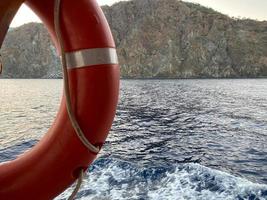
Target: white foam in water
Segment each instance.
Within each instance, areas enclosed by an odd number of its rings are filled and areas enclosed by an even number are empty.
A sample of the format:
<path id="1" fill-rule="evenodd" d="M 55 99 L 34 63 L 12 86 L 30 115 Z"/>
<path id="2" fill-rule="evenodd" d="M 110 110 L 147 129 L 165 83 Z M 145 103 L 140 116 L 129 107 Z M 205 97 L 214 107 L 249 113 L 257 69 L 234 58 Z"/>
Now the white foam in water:
<path id="1" fill-rule="evenodd" d="M 121 161 L 108 159 L 101 159 L 95 163 L 91 169 L 90 175 L 86 178 L 77 199 L 84 200 L 106 200 L 110 199 L 115 200 L 129 199 L 132 200 L 136 199 L 141 200 L 189 200 L 233 200 L 235 199 L 240 200 L 244 199 L 267 200 L 267 185 L 255 184 L 244 179 L 235 177 L 223 172 L 205 167 L 198 164 L 184 164 L 166 168 L 139 168 L 129 163 Z M 56 199 L 66 199 L 70 194 L 73 189 L 71 188 Z"/>
<path id="2" fill-rule="evenodd" d="M 220 199 L 228 200 L 233 199 L 246 199 L 252 196 L 257 197 L 261 199 L 262 193 L 261 191 L 267 189 L 267 187 L 262 185 L 258 185 L 245 180 L 240 178 L 234 177 L 228 174 L 215 170 L 196 164 L 186 164 L 182 170 L 176 169 L 175 173 L 168 173 L 166 178 L 162 179 L 163 184 L 158 187 L 157 190 L 149 192 L 149 196 L 152 199 L 207 199 L 211 200 Z"/>

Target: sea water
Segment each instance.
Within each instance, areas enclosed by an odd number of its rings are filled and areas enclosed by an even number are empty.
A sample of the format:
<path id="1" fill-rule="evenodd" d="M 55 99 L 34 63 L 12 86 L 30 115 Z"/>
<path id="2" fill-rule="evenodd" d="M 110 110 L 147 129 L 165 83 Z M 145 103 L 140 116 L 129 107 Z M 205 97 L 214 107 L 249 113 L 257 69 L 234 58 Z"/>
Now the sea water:
<path id="1" fill-rule="evenodd" d="M 100 199 L 162 200 L 166 199 L 173 200 L 192 199 L 201 200 L 220 199 L 225 200 L 240 199 L 267 199 L 267 79 L 240 79 L 236 80 L 227 79 L 223 80 L 123 80 L 121 84 L 120 101 L 112 129 L 103 150 L 89 170 L 77 199 Z M 62 92 L 62 80 L 0 80 L 0 162 L 10 160 L 33 146 L 49 128 L 57 112 Z M 70 195 L 72 188 L 70 188 L 57 199 L 65 199 Z"/>

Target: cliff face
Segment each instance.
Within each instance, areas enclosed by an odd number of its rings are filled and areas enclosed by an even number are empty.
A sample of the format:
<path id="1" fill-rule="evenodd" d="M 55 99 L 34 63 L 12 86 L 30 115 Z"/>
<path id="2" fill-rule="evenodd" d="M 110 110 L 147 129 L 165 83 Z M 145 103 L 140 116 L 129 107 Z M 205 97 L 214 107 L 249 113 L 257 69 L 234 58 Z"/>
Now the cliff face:
<path id="1" fill-rule="evenodd" d="M 176 0 L 137 0 L 130 2 L 122 2 L 110 7 L 105 7 L 104 11 L 112 28 L 118 47 L 122 69 L 122 75 L 125 77 L 143 77 L 147 78 L 156 77 L 186 78 L 203 77 L 248 77 L 267 76 L 267 22 L 258 22 L 250 20 L 235 20 L 209 9 L 194 4 L 181 2 Z"/>
<path id="2" fill-rule="evenodd" d="M 120 2 L 110 7 L 106 6 L 102 7 L 110 25 L 117 45 L 121 68 L 123 78 L 195 78 L 258 77 L 267 76 L 267 22 L 259 22 L 251 20 L 237 20 L 233 19 L 207 8 L 197 5 L 174 0 L 136 0 L 128 2 Z M 4 45 L 2 53 L 4 58 L 5 68 L 4 75 L 7 77 L 22 77 L 20 78 L 33 77 L 38 78 L 61 77 L 59 61 L 55 58 L 56 52 L 52 45 L 44 28 L 39 24 L 28 24 L 10 31 Z"/>
<path id="3" fill-rule="evenodd" d="M 8 33 L 3 44 L 2 53 L 3 62 L 4 66 L 3 73 L 3 77 L 8 78 L 58 78 L 62 77 L 60 62 L 55 49 L 51 42 L 47 31 L 42 24 L 34 23 L 30 23 L 17 28 L 11 29 Z"/>

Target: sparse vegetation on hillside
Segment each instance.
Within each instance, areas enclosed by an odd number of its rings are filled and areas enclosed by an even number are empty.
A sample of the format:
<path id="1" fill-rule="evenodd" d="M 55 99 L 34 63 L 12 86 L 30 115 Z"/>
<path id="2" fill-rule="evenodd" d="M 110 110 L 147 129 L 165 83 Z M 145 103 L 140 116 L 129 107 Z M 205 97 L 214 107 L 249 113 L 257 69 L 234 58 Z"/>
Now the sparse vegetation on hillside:
<path id="1" fill-rule="evenodd" d="M 267 77 L 267 22 L 260 22 L 246 19 L 244 20 L 231 18 L 211 9 L 195 4 L 174 0 L 134 0 L 136 1 L 122 2 L 117 3 L 112 6 L 104 6 L 103 9 L 110 24 L 118 49 L 118 53 L 121 66 L 122 78 L 226 78 Z M 36 24 L 29 24 L 10 31 L 3 48 L 3 56 L 5 63 L 4 77 L 37 78 L 61 77 L 61 69 L 55 51 L 43 26 Z"/>

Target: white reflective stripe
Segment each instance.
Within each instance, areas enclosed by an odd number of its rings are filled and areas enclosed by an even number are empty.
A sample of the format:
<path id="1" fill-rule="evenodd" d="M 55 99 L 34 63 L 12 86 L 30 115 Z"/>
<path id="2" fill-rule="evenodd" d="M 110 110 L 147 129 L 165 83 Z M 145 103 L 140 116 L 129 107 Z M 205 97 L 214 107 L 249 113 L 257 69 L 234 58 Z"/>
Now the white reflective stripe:
<path id="1" fill-rule="evenodd" d="M 118 64 L 118 59 L 117 55 L 116 50 L 115 48 L 97 48 L 95 49 L 85 49 L 77 51 L 71 52 L 66 53 L 66 57 L 67 67 L 70 68 L 78 68 L 82 67 L 98 65 L 107 64 Z"/>

